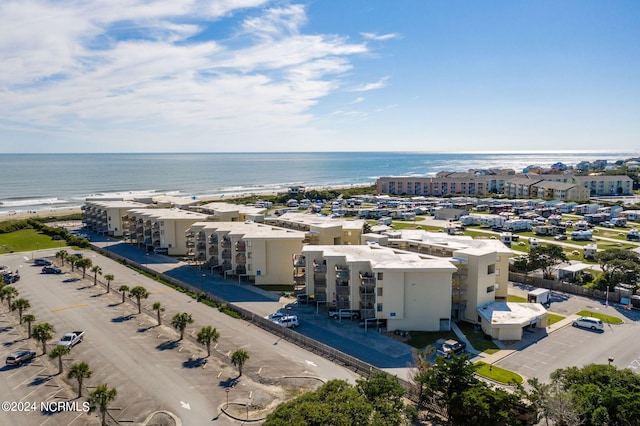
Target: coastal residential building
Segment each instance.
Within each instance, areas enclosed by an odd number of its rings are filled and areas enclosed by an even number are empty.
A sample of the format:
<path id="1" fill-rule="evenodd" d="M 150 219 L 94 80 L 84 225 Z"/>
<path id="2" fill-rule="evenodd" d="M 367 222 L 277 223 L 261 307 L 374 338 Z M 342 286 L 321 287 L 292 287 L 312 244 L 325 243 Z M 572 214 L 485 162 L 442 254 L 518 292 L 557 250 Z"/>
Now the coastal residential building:
<path id="1" fill-rule="evenodd" d="M 124 235 L 124 229 L 122 217 L 125 216 L 127 211 L 136 208 L 145 208 L 149 205 L 140 202 L 123 200 L 93 199 L 86 199 L 85 204 L 81 207 L 82 211 L 82 221 L 84 226 L 90 229 L 94 232 L 110 236 L 119 237 Z"/>
<path id="2" fill-rule="evenodd" d="M 531 186 L 530 192 L 532 197 L 547 198 L 551 198 L 557 200 L 588 200 L 590 195 L 589 189 L 578 183 L 567 183 L 551 181 L 541 181 Z"/>
<path id="3" fill-rule="evenodd" d="M 455 195 L 487 196 L 491 194 L 502 192 L 506 181 L 510 175 L 489 175 L 469 173 L 446 172 L 448 173 L 440 173 L 435 177 L 397 176 L 381 177 L 377 179 L 376 185 L 378 194 L 432 196 Z"/>
<path id="4" fill-rule="evenodd" d="M 279 228 L 268 225 L 251 222 L 198 222 L 192 224 L 185 232 L 185 246 L 187 250 L 187 255 L 190 259 L 201 263 L 213 270 L 217 270 L 226 276 L 236 276 L 240 279 L 244 278 L 249 282 L 259 285 L 276 285 L 291 284 L 291 264 L 292 254 L 301 252 L 305 236 L 305 232 Z"/>
<path id="5" fill-rule="evenodd" d="M 450 330 L 452 295 L 452 276 L 458 269 L 446 259 L 431 258 L 413 253 L 399 252 L 392 249 L 367 245 L 353 246 L 314 246 L 308 245 L 303 247 L 300 259 L 304 259 L 306 272 L 305 279 L 306 294 L 313 295 L 316 303 L 336 309 L 358 309 L 364 319 L 387 319 L 387 330 L 406 330 L 439 331 Z"/>
<path id="6" fill-rule="evenodd" d="M 315 214 L 291 212 L 289 212 L 277 217 L 266 217 L 265 223 L 287 229 L 297 230 L 305 233 L 305 243 L 315 245 L 356 245 L 360 244 L 361 238 L 366 221 L 361 219 L 354 219 L 334 218 Z"/>
<path id="7" fill-rule="evenodd" d="M 606 196 L 608 195 L 623 196 L 633 195 L 633 181 L 628 175 L 602 175 L 590 176 L 575 176 L 574 179 L 589 190 L 591 196 Z"/>
<path id="8" fill-rule="evenodd" d="M 212 220 L 220 222 L 243 222 L 247 221 L 260 222 L 264 222 L 264 219 L 267 208 L 261 207 L 249 206 L 229 203 L 219 202 L 214 202 L 206 204 L 191 207 L 190 210 L 197 212 L 206 214 L 212 218 Z"/>
<path id="9" fill-rule="evenodd" d="M 147 251 L 172 255 L 185 255 L 187 250 L 185 232 L 193 223 L 209 220 L 208 215 L 174 208 L 169 209 L 161 208 L 141 208 L 128 210 L 122 217 L 125 241 L 135 244 Z"/>

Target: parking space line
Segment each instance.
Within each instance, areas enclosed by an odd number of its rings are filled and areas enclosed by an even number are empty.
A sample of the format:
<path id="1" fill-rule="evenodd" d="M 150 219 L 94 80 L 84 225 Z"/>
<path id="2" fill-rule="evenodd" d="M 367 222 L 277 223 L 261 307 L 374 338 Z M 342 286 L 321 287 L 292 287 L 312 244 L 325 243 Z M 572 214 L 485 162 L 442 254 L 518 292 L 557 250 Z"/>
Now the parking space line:
<path id="1" fill-rule="evenodd" d="M 78 305 L 71 306 L 55 309 L 50 312 L 56 313 L 57 312 L 58 312 L 70 309 L 74 309 L 76 308 L 89 306 L 86 304 L 80 304 Z"/>

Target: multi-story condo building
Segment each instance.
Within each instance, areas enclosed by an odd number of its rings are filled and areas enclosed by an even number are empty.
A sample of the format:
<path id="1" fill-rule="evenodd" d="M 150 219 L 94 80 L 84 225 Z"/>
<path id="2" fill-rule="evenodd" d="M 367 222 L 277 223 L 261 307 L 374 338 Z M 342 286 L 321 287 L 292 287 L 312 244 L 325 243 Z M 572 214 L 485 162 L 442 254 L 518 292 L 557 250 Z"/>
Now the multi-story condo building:
<path id="1" fill-rule="evenodd" d="M 129 209 L 122 218 L 125 240 L 146 250 L 172 255 L 184 255 L 187 253 L 185 231 L 194 223 L 208 220 L 208 216 L 204 214 L 177 209 L 151 208 Z"/>
<path id="2" fill-rule="evenodd" d="M 84 206 L 82 206 L 82 220 L 84 225 L 95 232 L 111 236 L 120 237 L 124 235 L 124 228 L 122 218 L 128 210 L 136 208 L 145 208 L 149 205 L 142 203 L 133 201 L 121 200 L 93 199 L 87 199 Z"/>
<path id="3" fill-rule="evenodd" d="M 376 184 L 378 194 L 434 196 L 455 195 L 488 196 L 488 195 L 502 192 L 506 181 L 509 177 L 508 175 L 485 175 L 469 173 L 463 173 L 449 172 L 447 173 L 441 173 L 435 177 L 418 177 L 414 176 L 410 177 L 403 176 L 383 177 L 378 178 Z"/>
<path id="4" fill-rule="evenodd" d="M 243 222 L 247 221 L 260 222 L 264 222 L 266 208 L 234 204 L 221 202 L 215 202 L 191 207 L 190 210 L 206 214 L 211 217 L 211 220 L 221 222 Z"/>
<path id="5" fill-rule="evenodd" d="M 251 222 L 198 222 L 191 225 L 185 232 L 187 256 L 192 259 L 203 263 L 213 270 L 217 270 L 227 276 L 237 276 L 259 285 L 279 285 L 291 283 L 291 261 L 293 253 L 300 253 L 305 237 L 304 232 L 279 228 L 263 224 Z"/>
<path id="6" fill-rule="evenodd" d="M 305 243 L 315 245 L 357 245 L 361 244 L 361 235 L 366 221 L 361 219 L 351 220 L 321 216 L 314 214 L 288 212 L 278 217 L 265 219 L 269 224 L 283 228 L 301 231 L 306 234 Z"/>

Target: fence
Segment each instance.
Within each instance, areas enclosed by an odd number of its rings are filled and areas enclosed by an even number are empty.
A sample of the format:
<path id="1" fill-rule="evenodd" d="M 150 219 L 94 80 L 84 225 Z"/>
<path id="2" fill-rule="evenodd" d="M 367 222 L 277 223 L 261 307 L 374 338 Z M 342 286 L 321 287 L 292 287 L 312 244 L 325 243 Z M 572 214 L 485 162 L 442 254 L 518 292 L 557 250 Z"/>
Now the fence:
<path id="1" fill-rule="evenodd" d="M 619 303 L 621 298 L 621 292 L 617 289 L 610 291 L 607 296 L 607 292 L 591 288 L 586 288 L 576 284 L 565 282 L 546 279 L 513 272 L 509 272 L 509 281 L 513 282 L 526 284 L 541 288 L 594 298 L 602 300 L 607 300 L 613 303 Z"/>

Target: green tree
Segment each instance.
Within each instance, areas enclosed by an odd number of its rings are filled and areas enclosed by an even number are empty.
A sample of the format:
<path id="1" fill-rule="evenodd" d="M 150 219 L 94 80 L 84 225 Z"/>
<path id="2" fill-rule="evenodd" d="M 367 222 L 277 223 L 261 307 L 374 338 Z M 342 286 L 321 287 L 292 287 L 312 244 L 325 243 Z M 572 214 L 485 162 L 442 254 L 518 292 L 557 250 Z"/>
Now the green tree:
<path id="1" fill-rule="evenodd" d="M 428 349 L 420 350 L 413 350 L 412 355 L 413 363 L 415 367 L 415 374 L 411 377 L 414 393 L 417 398 L 418 405 L 424 404 L 431 395 L 431 394 L 428 390 L 433 388 L 431 369 L 432 363 L 428 361 L 431 357 L 434 351 L 433 347 L 429 345 Z"/>
<path id="2" fill-rule="evenodd" d="M 93 263 L 89 258 L 84 257 L 79 259 L 76 263 L 76 267 L 81 270 L 82 270 L 83 274 L 83 280 L 86 276 L 86 270 L 92 267 Z"/>
<path id="3" fill-rule="evenodd" d="M 180 340 L 183 340 L 184 332 L 187 326 L 188 325 L 194 323 L 193 319 L 191 315 L 185 312 L 181 312 L 174 315 L 171 321 L 172 326 L 177 329 L 180 333 Z"/>
<path id="4" fill-rule="evenodd" d="M 74 272 L 76 264 L 81 259 L 77 256 L 75 255 L 71 255 L 66 257 L 67 262 L 71 265 L 72 269 L 72 272 Z"/>
<path id="5" fill-rule="evenodd" d="M 0 300 L 7 300 L 8 304 L 8 309 L 11 310 L 11 304 L 13 299 L 19 295 L 19 291 L 14 287 L 10 285 L 4 285 L 0 290 Z"/>
<path id="6" fill-rule="evenodd" d="M 152 309 L 157 312 L 157 319 L 158 325 L 161 325 L 161 313 L 165 311 L 165 309 L 166 308 L 162 307 L 161 302 L 156 302 L 152 305 Z"/>
<path id="7" fill-rule="evenodd" d="M 82 397 L 82 385 L 85 378 L 90 378 L 93 372 L 90 369 L 88 364 L 84 362 L 80 362 L 72 365 L 69 369 L 68 378 L 72 379 L 76 379 L 78 383 L 78 398 Z"/>
<path id="8" fill-rule="evenodd" d="M 36 319 L 35 315 L 31 314 L 26 314 L 24 315 L 23 316 L 23 321 L 27 323 L 28 333 L 28 338 L 31 338 L 32 332 L 32 323 L 36 321 Z"/>
<path id="9" fill-rule="evenodd" d="M 52 359 L 58 358 L 59 368 L 59 370 L 58 374 L 60 375 L 62 374 L 63 368 L 62 357 L 70 352 L 70 349 L 67 347 L 59 345 L 57 345 L 51 352 L 48 356 Z"/>
<path id="10" fill-rule="evenodd" d="M 207 355 L 209 358 L 210 354 L 211 344 L 217 342 L 219 338 L 219 334 L 216 328 L 209 326 L 203 326 L 199 331 L 197 335 L 197 339 L 198 343 L 205 345 L 207 349 Z"/>
<path id="11" fill-rule="evenodd" d="M 517 394 L 508 392 L 499 388 L 493 389 L 483 382 L 479 382 L 465 391 L 459 396 L 460 403 L 450 415 L 449 419 L 453 424 L 463 426 L 523 426 L 535 424 L 536 414 L 523 402 Z"/>
<path id="12" fill-rule="evenodd" d="M 399 425 L 405 423 L 405 406 L 403 399 L 405 392 L 404 388 L 398 383 L 397 379 L 390 376 L 384 372 L 377 371 L 373 373 L 369 379 L 361 379 L 357 380 L 357 388 L 361 394 L 363 394 L 372 405 L 373 409 L 373 413 L 372 420 L 373 424 L 388 424 Z"/>
<path id="13" fill-rule="evenodd" d="M 141 299 L 145 299 L 148 298 L 149 294 L 145 287 L 141 286 L 134 286 L 130 291 L 130 295 L 136 298 L 137 305 L 138 309 L 138 314 L 142 313 L 141 312 Z"/>
<path id="14" fill-rule="evenodd" d="M 18 310 L 19 316 L 19 323 L 22 324 L 23 318 L 23 312 L 31 308 L 30 302 L 26 299 L 22 298 L 16 300 L 12 303 L 11 308 L 13 310 Z"/>
<path id="15" fill-rule="evenodd" d="M 238 349 L 232 353 L 231 357 L 231 361 L 233 365 L 238 367 L 239 377 L 242 376 L 243 367 L 246 362 L 250 357 L 247 351 L 243 349 Z"/>
<path id="16" fill-rule="evenodd" d="M 98 265 L 93 265 L 90 270 L 94 275 L 94 286 L 98 285 L 97 284 L 97 277 L 98 275 L 102 275 L 102 268 Z"/>
<path id="17" fill-rule="evenodd" d="M 124 305 L 126 293 L 131 289 L 126 285 L 121 285 L 118 290 L 119 291 L 121 292 L 122 296 L 122 302 Z"/>
<path id="18" fill-rule="evenodd" d="M 60 259 L 61 261 L 61 266 L 64 266 L 65 259 L 67 258 L 68 254 L 67 250 L 62 249 L 62 250 L 57 251 L 55 255 L 56 259 Z"/>
<path id="19" fill-rule="evenodd" d="M 459 410 L 462 403 L 461 396 L 465 390 L 478 384 L 479 380 L 475 376 L 476 366 L 469 361 L 469 355 L 455 356 L 448 360 L 438 356 L 430 371 L 430 376 L 426 382 L 430 385 L 430 391 L 434 393 L 434 396 L 437 403 L 446 408 L 450 416 Z"/>
<path id="20" fill-rule="evenodd" d="M 46 342 L 51 339 L 53 334 L 55 331 L 55 327 L 51 324 L 47 322 L 38 324 L 33 327 L 33 335 L 34 339 L 42 344 L 43 354 L 46 354 Z"/>
<path id="21" fill-rule="evenodd" d="M 539 269 L 543 269 L 543 276 L 548 279 L 553 279 L 553 270 L 558 267 L 560 263 L 569 261 L 561 246 L 553 244 L 543 244 L 536 247 L 531 248 L 529 254 L 529 260 L 532 270 Z"/>
<path id="22" fill-rule="evenodd" d="M 595 283 L 595 287 L 601 290 L 612 289 L 621 283 L 633 285 L 634 287 L 633 291 L 637 290 L 637 283 L 640 278 L 640 256 L 631 250 L 613 249 L 609 249 L 596 253 L 595 257 L 601 267 L 603 273 Z"/>
<path id="23" fill-rule="evenodd" d="M 110 285 L 111 283 L 115 278 L 113 274 L 105 274 L 104 277 L 107 282 L 107 293 L 110 293 Z"/>
<path id="24" fill-rule="evenodd" d="M 89 397 L 90 411 L 94 411 L 96 408 L 100 410 L 101 416 L 102 426 L 107 426 L 106 417 L 109 404 L 114 401 L 117 396 L 117 390 L 114 388 L 109 389 L 108 384 L 101 384 L 96 387 L 96 389 L 89 393 Z"/>

